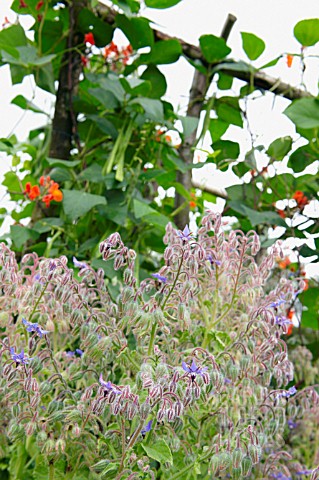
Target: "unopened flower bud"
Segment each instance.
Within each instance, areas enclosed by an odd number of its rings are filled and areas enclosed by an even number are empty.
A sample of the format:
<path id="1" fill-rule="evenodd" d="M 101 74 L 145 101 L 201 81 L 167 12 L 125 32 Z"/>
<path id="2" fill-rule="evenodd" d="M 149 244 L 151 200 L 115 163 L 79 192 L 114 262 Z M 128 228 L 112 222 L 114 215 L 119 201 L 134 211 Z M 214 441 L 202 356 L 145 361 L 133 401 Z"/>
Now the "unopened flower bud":
<path id="1" fill-rule="evenodd" d="M 233 452 L 232 453 L 232 461 L 233 467 L 237 468 L 241 465 L 241 461 L 243 457 L 243 453 L 241 448 L 235 448 Z"/>
<path id="2" fill-rule="evenodd" d="M 248 447 L 248 449 L 249 455 L 252 461 L 253 465 L 258 464 L 261 456 L 262 451 L 259 445 L 254 445 L 250 444 Z"/>
<path id="3" fill-rule="evenodd" d="M 65 449 L 65 442 L 62 438 L 58 439 L 55 445 L 55 448 L 56 452 L 61 453 L 63 453 Z"/>
<path id="4" fill-rule="evenodd" d="M 150 403 L 150 402 L 149 398 L 147 398 L 144 403 L 140 406 L 140 416 L 141 420 L 145 420 L 148 416 L 151 410 Z"/>
<path id="5" fill-rule="evenodd" d="M 178 417 L 182 415 L 184 408 L 183 404 L 179 401 L 178 401 L 174 403 L 174 407 L 176 416 Z"/>
<path id="6" fill-rule="evenodd" d="M 315 468 L 312 472 L 312 476 L 311 474 L 310 480 L 319 480 L 319 467 Z"/>
<path id="7" fill-rule="evenodd" d="M 50 453 L 53 451 L 54 451 L 55 447 L 55 443 L 52 439 L 48 439 L 46 443 L 45 444 L 44 449 L 45 453 L 49 454 Z"/>
<path id="8" fill-rule="evenodd" d="M 212 457 L 210 464 L 210 470 L 213 475 L 213 476 L 217 474 L 219 470 L 220 464 L 219 456 L 220 455 L 216 454 Z"/>
<path id="9" fill-rule="evenodd" d="M 163 421 L 163 420 L 165 416 L 165 410 L 161 408 L 161 410 L 160 408 L 157 414 L 157 421 L 159 422 Z"/>
<path id="10" fill-rule="evenodd" d="M 36 428 L 36 423 L 32 421 L 28 423 L 25 426 L 25 431 L 27 436 L 30 436 L 35 432 Z"/>
<path id="11" fill-rule="evenodd" d="M 193 393 L 194 397 L 196 400 L 200 398 L 201 392 L 201 390 L 199 386 L 195 386 L 193 389 Z"/>
<path id="12" fill-rule="evenodd" d="M 164 377 L 166 375 L 168 375 L 168 369 L 166 364 L 164 363 L 159 363 L 156 368 L 155 373 L 155 374 L 157 378 Z"/>
<path id="13" fill-rule="evenodd" d="M 175 410 L 173 408 L 169 408 L 166 412 L 167 419 L 171 422 L 175 420 Z"/>
<path id="14" fill-rule="evenodd" d="M 231 464 L 231 456 L 229 452 L 224 451 L 219 454 L 220 464 L 220 470 L 225 470 L 229 468 Z"/>
<path id="15" fill-rule="evenodd" d="M 239 467 L 232 466 L 232 474 L 231 478 L 234 480 L 238 480 L 242 478 L 242 468 L 240 464 Z"/>
<path id="16" fill-rule="evenodd" d="M 242 460 L 242 464 L 241 462 L 242 468 L 242 473 L 244 477 L 250 476 L 253 464 L 253 463 L 250 457 L 249 456 L 245 456 Z"/>

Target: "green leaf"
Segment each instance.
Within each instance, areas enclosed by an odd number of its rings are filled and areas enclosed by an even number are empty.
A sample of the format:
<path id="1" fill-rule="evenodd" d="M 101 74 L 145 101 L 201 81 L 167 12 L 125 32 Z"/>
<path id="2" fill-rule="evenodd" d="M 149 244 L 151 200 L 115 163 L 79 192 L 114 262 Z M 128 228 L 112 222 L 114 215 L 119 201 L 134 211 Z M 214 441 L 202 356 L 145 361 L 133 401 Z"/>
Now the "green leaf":
<path id="1" fill-rule="evenodd" d="M 147 19 L 142 17 L 135 17 L 129 18 L 121 14 L 117 14 L 115 21 L 117 26 L 121 29 L 128 39 L 134 50 L 145 47 L 154 45 L 154 36 L 153 31 L 149 24 L 151 22 Z"/>
<path id="2" fill-rule="evenodd" d="M 38 232 L 35 231 L 26 227 L 19 225 L 11 225 L 10 230 L 10 236 L 12 239 L 18 250 L 21 250 L 24 245 L 30 240 L 36 240 L 39 236 Z"/>
<path id="3" fill-rule="evenodd" d="M 189 116 L 180 116 L 177 118 L 179 118 L 182 124 L 183 128 L 183 134 L 185 138 L 186 138 L 192 134 L 197 127 L 199 122 L 199 119 L 195 117 Z"/>
<path id="4" fill-rule="evenodd" d="M 300 294 L 299 298 L 304 308 L 302 314 L 301 322 L 302 326 L 313 329 L 318 330 L 319 328 L 319 288 L 310 288 Z"/>
<path id="5" fill-rule="evenodd" d="M 145 5 L 150 8 L 164 9 L 169 8 L 176 5 L 182 1 L 180 0 L 145 0 Z"/>
<path id="6" fill-rule="evenodd" d="M 148 95 L 151 90 L 151 83 L 145 80 L 133 77 L 122 77 L 120 80 L 122 85 L 126 92 L 132 96 L 137 96 L 139 95 L 144 96 L 148 96 Z"/>
<path id="7" fill-rule="evenodd" d="M 88 93 L 98 100 L 100 104 L 104 107 L 109 110 L 113 110 L 119 106 L 119 102 L 115 95 L 109 90 L 105 90 L 104 88 L 90 88 L 88 89 Z"/>
<path id="8" fill-rule="evenodd" d="M 158 439 L 154 445 L 150 446 L 142 444 L 141 443 L 142 447 L 148 456 L 149 457 L 157 461 L 162 464 L 167 462 L 168 463 L 173 464 L 173 459 L 171 451 L 168 445 L 164 439 Z"/>
<path id="9" fill-rule="evenodd" d="M 147 118 L 156 122 L 160 122 L 164 120 L 164 116 L 163 105 L 161 101 L 156 99 L 147 98 L 143 98 L 139 97 L 130 102 L 130 104 L 137 104 L 141 105 L 144 111 Z"/>
<path id="10" fill-rule="evenodd" d="M 209 131 L 211 135 L 212 141 L 214 142 L 220 139 L 226 132 L 229 126 L 229 123 L 221 120 L 219 119 L 211 119 L 210 122 L 209 127 Z"/>
<path id="11" fill-rule="evenodd" d="M 36 222 L 33 227 L 33 231 L 34 230 L 40 234 L 48 232 L 51 232 L 54 228 L 55 227 L 60 227 L 63 225 L 63 221 L 61 218 L 57 217 L 48 217 L 41 219 Z"/>
<path id="12" fill-rule="evenodd" d="M 69 160 L 65 160 L 54 158 L 47 158 L 46 161 L 50 167 L 57 166 L 63 167 L 66 168 L 72 168 L 80 164 L 81 162 L 81 160 L 72 160 L 74 161 Z"/>
<path id="13" fill-rule="evenodd" d="M 218 161 L 222 159 L 237 159 L 239 155 L 240 152 L 239 143 L 228 140 L 219 140 L 213 143 L 213 147 L 214 151 L 215 151 L 219 150 L 220 152 L 218 155 L 217 159 Z"/>
<path id="14" fill-rule="evenodd" d="M 118 133 L 112 122 L 105 118 L 103 118 L 97 115 L 87 115 L 88 119 L 95 123 L 99 130 L 101 130 L 104 134 L 109 135 L 112 139 L 116 138 Z"/>
<path id="15" fill-rule="evenodd" d="M 232 50 L 227 46 L 225 41 L 223 38 L 210 34 L 208 35 L 204 35 L 200 37 L 199 41 L 201 50 L 205 59 L 210 63 L 220 60 L 226 57 Z"/>
<path id="16" fill-rule="evenodd" d="M 78 27 L 80 31 L 84 35 L 87 33 L 92 32 L 94 36 L 96 46 L 101 48 L 110 43 L 112 39 L 114 30 L 112 26 L 106 22 L 97 17 L 93 12 L 85 8 L 81 9 L 78 18 Z M 84 43 L 84 36 L 83 41 Z"/>
<path id="17" fill-rule="evenodd" d="M 255 35 L 251 33 L 245 32 L 241 32 L 241 33 L 243 48 L 246 54 L 251 61 L 255 60 L 264 52 L 265 48 L 265 43 L 262 39 Z"/>
<path id="18" fill-rule="evenodd" d="M 272 142 L 268 148 L 267 153 L 269 156 L 277 160 L 282 160 L 287 154 L 291 149 L 292 143 L 292 139 L 290 136 L 286 136 L 277 139 Z"/>
<path id="19" fill-rule="evenodd" d="M 158 64 L 156 65 L 175 63 L 179 58 L 182 53 L 182 49 L 181 45 L 177 39 L 173 39 L 156 42 L 152 47 L 150 53 L 146 54 L 142 54 L 139 59 L 139 63 L 144 64 Z"/>
<path id="20" fill-rule="evenodd" d="M 137 219 L 139 219 L 149 214 L 158 213 L 146 203 L 136 199 L 134 199 L 133 202 L 134 214 Z"/>
<path id="21" fill-rule="evenodd" d="M 216 112 L 219 119 L 229 124 L 232 124 L 243 128 L 243 121 L 239 104 L 239 100 L 235 97 L 225 96 L 216 100 Z"/>
<path id="22" fill-rule="evenodd" d="M 84 215 L 92 209 L 98 205 L 106 205 L 106 201 L 105 197 L 98 195 L 90 194 L 82 191 L 72 190 L 63 190 L 63 199 L 62 203 L 64 211 L 67 217 L 71 220 L 75 220 L 80 217 Z"/>
<path id="23" fill-rule="evenodd" d="M 288 165 L 290 167 L 296 172 L 300 172 L 304 170 L 307 166 L 311 164 L 318 159 L 318 152 L 316 155 L 316 150 L 315 152 L 309 143 L 299 148 L 292 153 L 289 158 Z"/>
<path id="24" fill-rule="evenodd" d="M 94 183 L 99 183 L 104 182 L 105 177 L 103 177 L 102 172 L 102 166 L 96 163 L 94 163 L 80 173 L 79 178 L 79 179 L 83 180 L 87 180 Z"/>
<path id="25" fill-rule="evenodd" d="M 319 18 L 310 19 L 302 20 L 297 23 L 294 28 L 294 36 L 299 42 L 303 46 L 312 46 L 316 44 L 319 40 Z"/>
<path id="26" fill-rule="evenodd" d="M 4 50 L 13 53 L 16 47 L 21 46 L 26 46 L 28 41 L 24 30 L 21 25 L 13 25 L 0 31 L 0 50 Z"/>
<path id="27" fill-rule="evenodd" d="M 274 225 L 287 226 L 285 222 L 276 212 L 272 211 L 263 211 L 259 212 L 248 207 L 242 203 L 235 201 L 231 201 L 227 204 L 235 211 L 247 217 L 251 223 L 252 226 L 260 225 L 261 224 Z"/>
<path id="28" fill-rule="evenodd" d="M 233 82 L 233 77 L 228 75 L 221 72 L 220 71 L 217 84 L 218 88 L 222 90 L 226 90 L 231 89 Z"/>
<path id="29" fill-rule="evenodd" d="M 316 128 L 319 127 L 319 100 L 314 98 L 303 98 L 294 101 L 285 109 L 283 113 L 298 127 L 306 129 Z"/>
<path id="30" fill-rule="evenodd" d="M 153 98 L 160 99 L 165 93 L 167 88 L 167 84 L 165 76 L 162 73 L 155 65 L 149 65 L 140 77 L 141 79 L 149 81 L 151 85 L 151 90 L 147 96 Z"/>

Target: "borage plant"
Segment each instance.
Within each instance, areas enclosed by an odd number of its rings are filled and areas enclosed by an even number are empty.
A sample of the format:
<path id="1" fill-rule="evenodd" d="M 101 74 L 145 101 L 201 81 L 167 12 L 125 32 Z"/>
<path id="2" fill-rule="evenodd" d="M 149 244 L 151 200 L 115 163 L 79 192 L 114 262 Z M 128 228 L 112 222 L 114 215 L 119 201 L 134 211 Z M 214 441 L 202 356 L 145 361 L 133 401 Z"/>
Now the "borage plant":
<path id="1" fill-rule="evenodd" d="M 309 457 L 309 464 L 303 464 L 288 443 L 290 429 L 307 418 L 318 418 L 319 396 L 314 386 L 299 391 L 293 383 L 293 367 L 287 356 L 286 344 L 282 338 L 291 323 L 284 315 L 286 302 L 290 302 L 303 286 L 282 278 L 273 291 L 267 293 L 266 282 L 279 251 L 278 246 L 257 263 L 255 257 L 259 250 L 259 238 L 253 231 L 246 235 L 239 231 L 223 232 L 221 216 L 209 213 L 204 218 L 195 238 L 188 228 L 178 232 L 169 224 L 165 237 L 165 266 L 138 285 L 134 275 L 135 252 L 125 247 L 117 232 L 99 245 L 104 260 L 114 258 L 114 269 L 123 271 L 120 295 L 113 301 L 102 270 L 94 271 L 88 264 L 74 260 L 76 271 L 67 267 L 68 258 L 46 259 L 30 254 L 23 257 L 20 268 L 7 245 L 1 244 L 1 387 L 0 391 L 2 468 L 13 478 L 73 479 L 102 478 L 125 479 L 264 478 L 297 478 L 306 474 L 313 480 L 319 478 L 319 470 Z"/>

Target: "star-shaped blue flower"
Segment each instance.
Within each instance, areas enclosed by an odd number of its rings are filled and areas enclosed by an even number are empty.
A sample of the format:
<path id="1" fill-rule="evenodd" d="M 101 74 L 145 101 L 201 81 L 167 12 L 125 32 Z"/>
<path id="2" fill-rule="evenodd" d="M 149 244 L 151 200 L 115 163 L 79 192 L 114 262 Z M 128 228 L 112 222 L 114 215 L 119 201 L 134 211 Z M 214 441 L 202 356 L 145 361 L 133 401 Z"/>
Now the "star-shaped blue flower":
<path id="1" fill-rule="evenodd" d="M 177 231 L 177 235 L 184 241 L 189 241 L 194 238 L 193 237 L 192 233 L 189 229 L 188 225 L 187 224 L 183 230 L 184 231 L 179 230 Z"/>
<path id="2" fill-rule="evenodd" d="M 22 322 L 25 326 L 27 331 L 30 332 L 36 332 L 39 337 L 42 338 L 42 336 L 47 334 L 50 332 L 45 330 L 37 323 L 28 322 L 24 317 L 22 320 Z"/>
<path id="3" fill-rule="evenodd" d="M 21 364 L 25 365 L 28 364 L 31 359 L 26 357 L 25 358 L 24 349 L 21 349 L 21 351 L 18 355 L 18 353 L 15 353 L 15 349 L 16 348 L 12 347 L 10 349 L 11 358 L 17 363 L 15 364 Z"/>
<path id="4" fill-rule="evenodd" d="M 162 276 L 158 273 L 154 273 L 156 274 L 151 274 L 151 276 L 152 276 L 158 280 L 159 281 L 163 283 L 166 283 L 167 282 L 167 278 L 164 276 Z"/>

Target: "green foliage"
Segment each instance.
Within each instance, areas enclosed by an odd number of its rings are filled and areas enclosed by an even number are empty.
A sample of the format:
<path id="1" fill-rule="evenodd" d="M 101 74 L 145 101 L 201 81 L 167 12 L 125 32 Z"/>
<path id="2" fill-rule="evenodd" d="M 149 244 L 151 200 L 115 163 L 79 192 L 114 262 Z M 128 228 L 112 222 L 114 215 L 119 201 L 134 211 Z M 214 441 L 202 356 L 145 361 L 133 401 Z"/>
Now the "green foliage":
<path id="1" fill-rule="evenodd" d="M 317 18 L 315 19 L 310 19 L 302 20 L 295 25 L 294 30 L 294 35 L 301 45 L 305 47 L 315 45 L 319 40 L 319 19 Z"/>
<path id="2" fill-rule="evenodd" d="M 295 101 L 285 109 L 284 114 L 288 116 L 293 123 L 299 128 L 307 129 L 318 128 L 319 126 L 319 100 L 314 98 L 304 98 Z"/>
<path id="3" fill-rule="evenodd" d="M 242 32 L 241 33 L 243 48 L 246 54 L 250 60 L 255 60 L 259 58 L 260 56 L 264 51 L 266 47 L 265 43 L 262 39 L 252 33 Z"/>
<path id="4" fill-rule="evenodd" d="M 231 50 L 226 44 L 224 39 L 211 34 L 209 35 L 204 35 L 199 38 L 201 50 L 206 60 L 210 63 L 220 60 L 226 57 L 231 51 Z"/>

